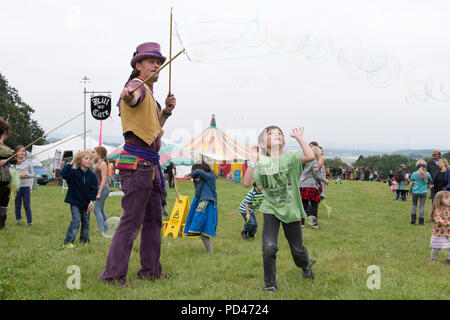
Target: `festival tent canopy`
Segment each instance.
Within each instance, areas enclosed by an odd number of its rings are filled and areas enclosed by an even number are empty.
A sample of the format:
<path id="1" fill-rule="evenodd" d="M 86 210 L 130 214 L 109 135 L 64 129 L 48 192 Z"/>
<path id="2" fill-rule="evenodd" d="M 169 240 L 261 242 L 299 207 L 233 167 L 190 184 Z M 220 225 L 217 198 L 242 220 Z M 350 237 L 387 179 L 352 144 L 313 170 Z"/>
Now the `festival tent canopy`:
<path id="1" fill-rule="evenodd" d="M 207 128 L 200 134 L 184 144 L 183 147 L 195 153 L 201 154 L 208 158 L 221 161 L 232 161 L 239 160 L 243 161 L 249 159 L 249 148 L 241 143 L 225 134 L 225 133 L 216 126 L 215 115 L 213 115 L 211 121 L 210 126 Z"/>
<path id="2" fill-rule="evenodd" d="M 161 148 L 159 152 L 160 158 L 160 164 L 163 169 L 171 162 L 173 162 L 175 166 L 192 166 L 194 162 L 192 153 L 188 150 L 178 145 L 174 144 L 167 144 L 166 146 Z"/>

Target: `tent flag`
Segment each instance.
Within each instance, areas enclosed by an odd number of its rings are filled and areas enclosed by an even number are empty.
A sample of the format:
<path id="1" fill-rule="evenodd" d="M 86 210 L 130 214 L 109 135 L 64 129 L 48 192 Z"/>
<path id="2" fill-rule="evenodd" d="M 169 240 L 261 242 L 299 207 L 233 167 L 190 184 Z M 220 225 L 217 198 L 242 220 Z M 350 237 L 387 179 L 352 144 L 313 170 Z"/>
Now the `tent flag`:
<path id="1" fill-rule="evenodd" d="M 226 134 L 216 126 L 215 114 L 213 115 L 211 121 L 210 126 L 199 135 L 184 144 L 183 147 L 193 152 L 206 153 L 213 154 L 226 161 L 243 160 L 248 160 L 250 152 L 248 147 L 240 143 Z"/>

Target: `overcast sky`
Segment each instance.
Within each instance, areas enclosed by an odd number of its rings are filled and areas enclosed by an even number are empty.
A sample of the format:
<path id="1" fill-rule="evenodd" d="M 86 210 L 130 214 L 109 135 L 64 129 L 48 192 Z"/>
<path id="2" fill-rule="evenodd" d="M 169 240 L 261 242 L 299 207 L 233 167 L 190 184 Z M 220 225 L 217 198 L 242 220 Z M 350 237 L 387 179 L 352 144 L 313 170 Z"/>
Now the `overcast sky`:
<path id="1" fill-rule="evenodd" d="M 89 77 L 88 91 L 111 91 L 114 105 L 131 71 L 130 61 L 137 44 L 149 41 L 160 42 L 164 56 L 169 56 L 170 7 L 173 7 L 173 55 L 184 47 L 191 60 L 184 55 L 177 58 L 172 65 L 172 90 L 177 99 L 176 110 L 165 126 L 166 137 L 181 143 L 199 133 L 210 124 L 211 115 L 215 114 L 218 127 L 244 143 L 253 143 L 260 129 L 272 124 L 279 125 L 287 135 L 294 126 L 304 126 L 306 140 L 315 140 L 325 147 L 378 149 L 401 148 L 449 148 L 450 64 L 450 3 L 446 1 L 383 0 L 375 1 L 217 1 L 211 0 L 167 1 L 32 1 L 18 0 L 0 2 L 0 72 L 35 111 L 33 116 L 47 132 L 82 111 L 84 103 L 82 77 Z M 121 121 L 114 106 L 112 117 L 103 122 L 104 140 L 121 140 Z M 168 68 L 161 73 L 155 88 L 156 98 L 163 103 L 168 91 Z M 82 117 L 55 132 L 62 135 L 82 133 L 83 121 Z M 99 122 L 88 113 L 86 125 L 96 139 L 99 133 Z"/>

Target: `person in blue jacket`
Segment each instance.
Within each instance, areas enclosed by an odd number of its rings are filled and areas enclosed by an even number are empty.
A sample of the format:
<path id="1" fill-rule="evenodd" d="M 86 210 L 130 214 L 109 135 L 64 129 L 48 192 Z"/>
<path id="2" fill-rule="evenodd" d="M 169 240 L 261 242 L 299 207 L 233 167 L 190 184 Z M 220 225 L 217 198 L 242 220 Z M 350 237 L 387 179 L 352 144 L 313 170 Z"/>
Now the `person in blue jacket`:
<path id="1" fill-rule="evenodd" d="M 203 162 L 201 163 L 197 163 L 192 166 L 190 176 L 193 180 L 195 188 L 195 195 L 189 210 L 184 229 L 184 234 L 187 236 L 200 236 L 208 253 L 212 253 L 211 237 L 215 237 L 218 219 L 216 184 L 216 177 L 211 168 L 207 163 Z"/>
<path id="2" fill-rule="evenodd" d="M 432 176 L 430 174 L 426 169 L 426 163 L 423 159 L 419 159 L 416 163 L 417 170 L 411 175 L 410 179 L 412 186 L 412 205 L 411 224 L 415 224 L 416 220 L 417 204 L 419 201 L 419 225 L 424 225 L 424 210 L 427 194 L 428 186 L 432 184 L 433 182 Z"/>
<path id="3" fill-rule="evenodd" d="M 74 242 L 81 224 L 80 239 L 80 243 L 89 243 L 90 239 L 89 235 L 90 225 L 90 212 L 93 207 L 93 201 L 95 201 L 98 191 L 98 187 L 97 178 L 90 168 L 92 164 L 93 157 L 89 151 L 83 151 L 76 154 L 70 163 L 66 164 L 61 171 L 61 177 L 67 181 L 68 186 L 68 190 L 65 198 L 65 202 L 70 204 L 72 219 L 67 230 L 64 245 L 65 248 L 75 248 Z M 76 169 L 72 168 L 74 162 L 76 165 Z"/>

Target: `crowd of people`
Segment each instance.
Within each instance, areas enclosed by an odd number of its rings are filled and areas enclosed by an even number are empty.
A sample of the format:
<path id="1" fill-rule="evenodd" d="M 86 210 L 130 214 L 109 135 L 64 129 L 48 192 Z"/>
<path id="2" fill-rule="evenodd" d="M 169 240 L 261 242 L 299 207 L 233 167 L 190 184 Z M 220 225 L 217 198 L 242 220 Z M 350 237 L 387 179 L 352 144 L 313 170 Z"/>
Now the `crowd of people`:
<path id="1" fill-rule="evenodd" d="M 382 181 L 381 177 L 382 173 L 378 168 L 371 168 L 360 166 L 362 167 L 347 166 L 349 167 L 342 166 L 337 167 L 326 167 L 326 174 L 327 178 L 332 179 L 337 179 L 336 183 L 342 183 L 342 180 L 350 180 L 371 181 Z"/>
<path id="2" fill-rule="evenodd" d="M 134 242 L 140 230 L 140 258 L 141 268 L 136 272 L 139 279 L 167 279 L 172 276 L 164 272 L 160 263 L 162 216 L 166 201 L 166 189 L 164 175 L 160 165 L 158 152 L 161 146 L 162 127 L 175 109 L 176 100 L 172 92 L 167 95 L 164 110 L 153 96 L 154 85 L 158 78 L 158 74 L 150 77 L 166 60 L 157 43 L 149 42 L 138 46 L 130 63 L 133 70 L 122 92 L 118 103 L 125 143 L 116 167 L 124 194 L 122 201 L 123 214 L 117 229 L 114 233 L 100 280 L 106 283 L 122 286 L 126 284 L 130 257 Z M 285 139 L 283 131 L 277 125 L 264 128 L 258 137 L 258 145 L 250 148 L 250 159 L 241 184 L 250 189 L 245 198 L 237 207 L 244 220 L 244 226 L 240 236 L 245 240 L 254 238 L 258 225 L 255 213 L 258 208 L 262 213 L 262 253 L 265 291 L 274 293 L 278 289 L 276 266 L 279 230 L 281 225 L 294 262 L 305 279 L 314 279 L 314 273 L 312 268 L 316 261 L 310 257 L 302 237 L 302 230 L 308 218 L 313 229 L 319 229 L 318 205 L 326 196 L 326 190 L 331 178 L 337 178 L 336 183 L 346 180 L 379 181 L 381 173 L 378 169 L 347 167 L 325 168 L 323 149 L 315 142 L 307 143 L 303 136 L 304 128 L 294 128 L 290 135 L 299 145 L 301 152 L 284 151 Z M 79 153 L 61 170 L 61 176 L 68 182 L 68 191 L 65 200 L 70 206 L 72 219 L 68 227 L 64 241 L 65 248 L 75 248 L 74 242 L 80 228 L 80 242 L 89 244 L 89 213 L 94 210 L 100 232 L 107 228 L 104 206 L 109 190 L 107 183 L 107 162 L 105 150 L 100 147 L 91 152 L 86 150 Z M 430 217 L 435 224 L 430 242 L 432 261 L 436 260 L 439 250 L 450 248 L 449 232 L 450 176 L 448 163 L 433 152 L 432 162 L 417 161 L 417 171 L 407 176 L 404 164 L 390 179 L 391 184 L 397 183 L 396 195 L 406 202 L 407 185 L 413 186 L 410 191 L 413 196 L 412 217 L 414 222 L 419 202 L 419 224 L 423 222 L 427 188 L 432 187 L 433 208 Z M 189 175 L 194 184 L 195 196 L 191 204 L 183 232 L 187 236 L 200 237 L 208 253 L 213 252 L 211 239 L 215 237 L 218 220 L 218 195 L 216 189 L 216 177 L 208 163 L 195 163 Z M 14 166 L 21 171 L 21 179 L 31 179 L 32 173 L 24 166 L 23 148 L 18 148 L 16 154 L 4 144 L 11 130 L 8 122 L 0 118 L 0 229 L 4 227 L 7 214 L 10 191 L 9 167 Z M 28 223 L 32 222 L 29 208 L 29 186 L 25 183 L 18 191 L 25 207 Z M 173 186 L 173 168 L 166 172 L 169 176 L 169 187 Z M 450 252 L 446 261 L 450 263 Z"/>

